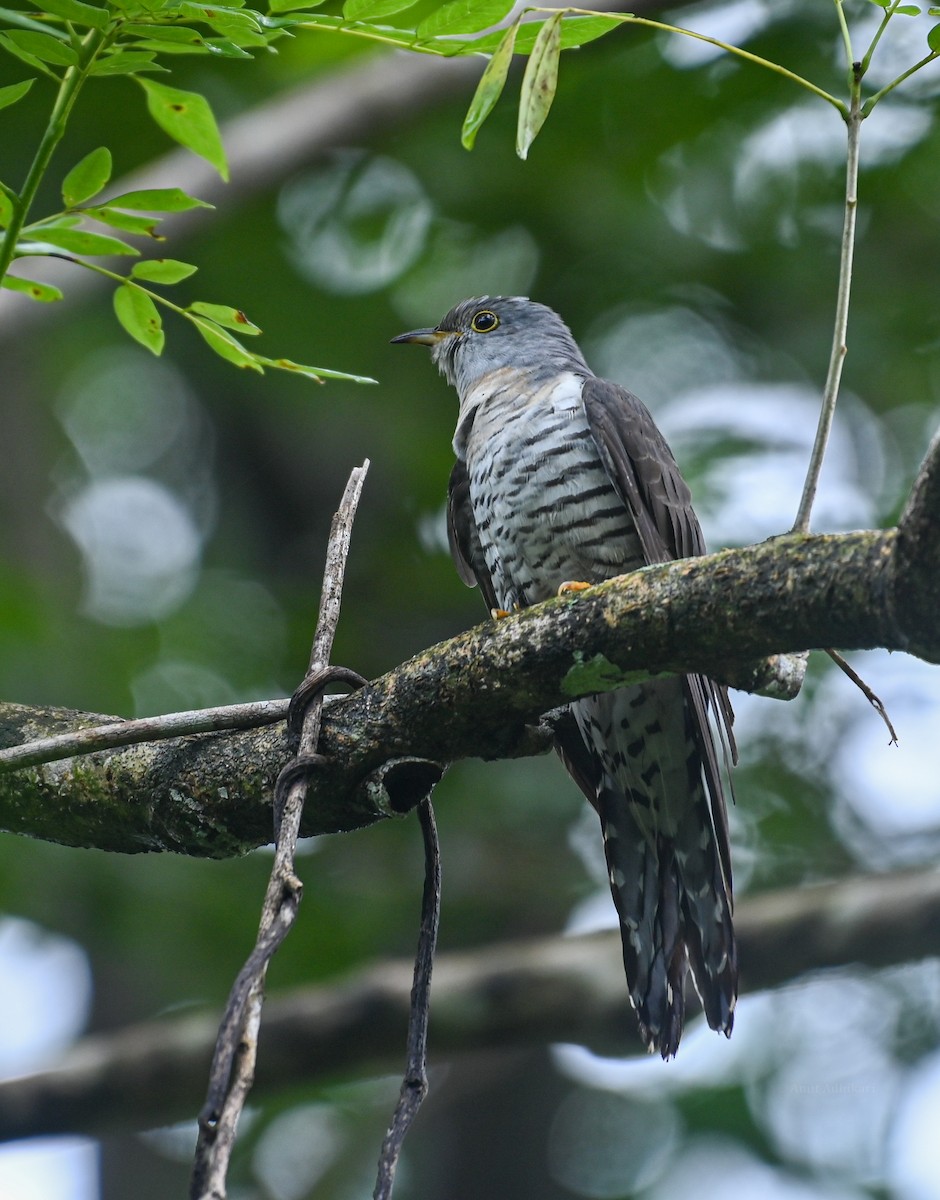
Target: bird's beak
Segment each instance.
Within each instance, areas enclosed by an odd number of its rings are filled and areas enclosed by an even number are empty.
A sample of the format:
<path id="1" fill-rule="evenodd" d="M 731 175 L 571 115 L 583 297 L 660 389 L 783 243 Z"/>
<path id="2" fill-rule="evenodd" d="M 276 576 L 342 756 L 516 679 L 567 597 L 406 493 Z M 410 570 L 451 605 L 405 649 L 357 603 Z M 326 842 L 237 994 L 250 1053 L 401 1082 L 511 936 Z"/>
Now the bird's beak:
<path id="1" fill-rule="evenodd" d="M 391 339 L 391 344 L 406 343 L 420 344 L 428 346 L 434 346 L 444 338 L 448 336 L 448 332 L 437 328 L 425 328 L 403 333 Z"/>

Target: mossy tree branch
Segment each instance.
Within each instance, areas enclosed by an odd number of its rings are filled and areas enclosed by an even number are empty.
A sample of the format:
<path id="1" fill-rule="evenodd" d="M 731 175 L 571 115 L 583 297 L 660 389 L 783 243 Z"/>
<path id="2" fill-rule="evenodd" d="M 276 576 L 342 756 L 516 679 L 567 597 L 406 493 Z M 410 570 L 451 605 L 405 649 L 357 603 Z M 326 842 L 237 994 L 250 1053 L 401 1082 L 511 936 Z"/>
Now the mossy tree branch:
<path id="1" fill-rule="evenodd" d="M 540 717 L 578 697 L 660 673 L 698 670 L 755 691 L 780 681 L 780 663 L 765 656 L 821 648 L 906 650 L 930 662 L 940 661 L 940 437 L 927 454 L 898 529 L 817 536 L 792 534 L 753 546 L 648 568 L 575 595 L 552 600 L 496 623 L 488 622 L 420 654 L 349 697 L 334 699 L 325 707 L 320 749 L 330 760 L 311 787 L 303 831 L 306 835 L 353 829 L 414 806 L 437 780 L 440 765 L 471 756 L 492 759 L 542 752 L 550 745 L 550 727 Z M 271 840 L 270 791 L 288 753 L 283 726 L 194 736 L 88 755 L 0 775 L 0 828 L 67 844 L 128 852 L 160 850 L 215 857 L 234 855 Z M 100 716 L 9 704 L 0 706 L 0 747 L 103 721 Z"/>

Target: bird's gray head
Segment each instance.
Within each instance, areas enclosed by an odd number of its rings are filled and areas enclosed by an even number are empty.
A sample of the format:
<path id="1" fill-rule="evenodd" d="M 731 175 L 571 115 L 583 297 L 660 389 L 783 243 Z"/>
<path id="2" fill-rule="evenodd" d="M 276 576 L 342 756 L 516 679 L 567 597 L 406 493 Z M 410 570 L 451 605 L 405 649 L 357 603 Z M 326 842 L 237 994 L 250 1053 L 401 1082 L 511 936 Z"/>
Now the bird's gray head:
<path id="1" fill-rule="evenodd" d="M 416 343 L 430 346 L 433 361 L 463 399 L 485 375 L 501 368 L 525 369 L 531 372 L 533 382 L 552 377 L 565 370 L 591 374 L 568 327 L 552 309 L 523 297 L 482 296 L 463 301 L 451 309 L 436 327 L 410 331 L 392 339 L 393 343 Z"/>

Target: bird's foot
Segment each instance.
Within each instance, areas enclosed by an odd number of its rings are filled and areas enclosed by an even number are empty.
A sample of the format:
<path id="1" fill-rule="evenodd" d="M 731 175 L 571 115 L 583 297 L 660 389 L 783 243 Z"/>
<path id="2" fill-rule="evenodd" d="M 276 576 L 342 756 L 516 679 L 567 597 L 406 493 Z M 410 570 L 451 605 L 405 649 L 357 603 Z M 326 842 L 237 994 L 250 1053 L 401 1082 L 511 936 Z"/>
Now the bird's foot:
<path id="1" fill-rule="evenodd" d="M 511 610 L 507 610 L 500 608 L 490 608 L 491 617 L 495 620 L 501 620 L 511 615 L 521 612 L 524 606 L 518 602 L 514 603 Z"/>
<path id="2" fill-rule="evenodd" d="M 594 585 L 590 583 L 581 581 L 566 581 L 561 583 L 557 590 L 557 595 L 561 596 L 586 590 Z"/>

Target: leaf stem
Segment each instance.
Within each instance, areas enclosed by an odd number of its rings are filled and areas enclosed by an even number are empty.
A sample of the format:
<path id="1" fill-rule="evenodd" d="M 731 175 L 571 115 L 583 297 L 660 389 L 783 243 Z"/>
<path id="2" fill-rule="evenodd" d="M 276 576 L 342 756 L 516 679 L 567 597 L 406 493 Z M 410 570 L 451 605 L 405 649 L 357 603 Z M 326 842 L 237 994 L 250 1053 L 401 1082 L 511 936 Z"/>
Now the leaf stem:
<path id="1" fill-rule="evenodd" d="M 450 48 L 460 44 L 453 41 L 447 41 L 448 50 L 438 49 L 433 42 L 418 42 L 414 31 L 404 29 L 400 31 L 401 36 L 395 36 L 395 31 L 390 26 L 388 34 L 380 34 L 370 29 L 358 28 L 354 25 L 340 25 L 320 23 L 313 14 L 309 21 L 298 22 L 293 28 L 312 30 L 319 32 L 343 34 L 358 37 L 384 45 L 439 57 L 457 57 L 459 52 Z"/>
<path id="2" fill-rule="evenodd" d="M 193 320 L 193 315 L 188 309 L 177 304 L 165 296 L 146 287 L 133 277 L 122 275 L 99 264 L 78 257 L 60 255 L 77 265 L 99 274 L 119 284 L 123 284 L 135 288 L 149 297 L 154 302 L 189 320 Z"/>
<path id="3" fill-rule="evenodd" d="M 856 229 L 860 128 L 865 115 L 861 109 L 860 96 L 862 71 L 860 64 L 853 72 L 851 103 L 846 119 L 847 131 L 847 151 L 845 208 L 840 257 L 839 277 L 832 346 L 817 430 L 797 515 L 792 529 L 793 533 L 808 533 L 810 517 L 833 420 L 847 347 L 846 343 Z"/>
<path id="4" fill-rule="evenodd" d="M 12 261 L 19 236 L 56 147 L 63 137 L 69 116 L 79 93 L 97 56 L 113 35 L 107 31 L 92 29 L 84 39 L 78 63 L 69 66 L 63 75 L 45 131 L 37 149 L 21 192 L 13 199 L 13 215 L 0 244 L 0 281 L 4 278 Z"/>
<path id="5" fill-rule="evenodd" d="M 843 0 L 834 0 L 836 8 L 839 27 L 843 43 L 849 75 L 850 88 L 851 88 L 852 70 L 852 65 L 854 62 L 854 52 L 852 46 L 850 33 L 845 16 L 843 4 Z"/>
<path id="6" fill-rule="evenodd" d="M 891 19 L 900 0 L 895 0 L 885 10 L 883 17 L 868 49 L 861 62 L 861 75 L 867 73 L 875 50 Z M 850 50 L 848 58 L 850 64 L 854 61 Z"/>

